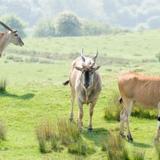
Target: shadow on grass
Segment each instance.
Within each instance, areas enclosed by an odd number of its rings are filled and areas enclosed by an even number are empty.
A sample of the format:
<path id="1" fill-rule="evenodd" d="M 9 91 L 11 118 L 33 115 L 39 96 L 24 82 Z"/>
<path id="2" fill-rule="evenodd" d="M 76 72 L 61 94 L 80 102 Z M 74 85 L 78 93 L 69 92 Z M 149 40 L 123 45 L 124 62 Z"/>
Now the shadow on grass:
<path id="1" fill-rule="evenodd" d="M 106 141 L 106 138 L 109 133 L 109 131 L 107 129 L 103 128 L 94 128 L 92 132 L 90 132 L 87 130 L 86 129 L 83 133 L 83 136 L 87 139 L 88 139 L 94 142 L 96 144 L 94 145 L 101 146 L 102 146 L 102 142 L 104 142 L 104 138 Z"/>
<path id="2" fill-rule="evenodd" d="M 29 93 L 22 95 L 18 95 L 10 93 L 6 91 L 4 92 L 0 92 L 0 97 L 7 97 L 19 99 L 26 100 L 30 99 L 34 97 L 34 94 L 33 93 Z"/>
<path id="3" fill-rule="evenodd" d="M 144 143 L 136 142 L 131 143 L 134 145 L 132 146 L 143 148 L 151 148 L 152 146 L 152 145 Z"/>

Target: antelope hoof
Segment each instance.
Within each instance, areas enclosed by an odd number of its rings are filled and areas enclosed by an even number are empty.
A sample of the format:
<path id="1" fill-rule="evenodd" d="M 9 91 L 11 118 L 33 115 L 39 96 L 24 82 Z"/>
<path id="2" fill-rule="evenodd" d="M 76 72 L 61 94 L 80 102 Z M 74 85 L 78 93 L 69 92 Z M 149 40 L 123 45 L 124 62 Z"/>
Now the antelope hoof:
<path id="1" fill-rule="evenodd" d="M 133 142 L 133 139 L 130 133 L 129 135 L 128 133 L 127 138 L 129 142 Z"/>
<path id="2" fill-rule="evenodd" d="M 93 130 L 92 126 L 91 128 L 90 126 L 88 129 L 89 132 L 92 132 Z"/>

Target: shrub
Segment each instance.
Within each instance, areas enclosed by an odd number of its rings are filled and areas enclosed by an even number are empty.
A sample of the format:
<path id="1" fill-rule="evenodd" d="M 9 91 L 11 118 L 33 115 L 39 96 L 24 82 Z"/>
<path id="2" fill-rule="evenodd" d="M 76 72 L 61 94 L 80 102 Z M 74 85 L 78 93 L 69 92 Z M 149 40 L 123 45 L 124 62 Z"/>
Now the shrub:
<path id="1" fill-rule="evenodd" d="M 92 21 L 83 21 L 82 26 L 82 34 L 85 35 L 100 35 L 107 34 L 111 33 L 111 31 L 110 27 L 106 24 L 98 22 Z"/>
<path id="2" fill-rule="evenodd" d="M 107 154 L 108 160 L 129 160 L 129 157 L 128 152 L 125 147 L 125 145 L 123 140 L 120 136 L 119 134 L 110 132 L 109 136 L 107 138 L 106 142 L 103 143 L 103 150 L 107 152 Z"/>
<path id="3" fill-rule="evenodd" d="M 52 149 L 57 150 L 58 148 L 58 143 L 59 145 L 58 140 L 57 133 L 56 133 L 54 125 L 49 121 L 45 121 L 43 122 L 37 127 L 36 132 L 37 137 L 39 144 L 39 148 L 42 153 L 46 153 L 51 152 Z"/>
<path id="4" fill-rule="evenodd" d="M 25 37 L 25 31 L 24 33 L 25 24 L 20 18 L 14 15 L 5 15 L 7 16 L 0 17 L 1 21 L 2 21 L 12 28 L 13 30 L 17 30 L 19 34 L 21 37 Z"/>
<path id="5" fill-rule="evenodd" d="M 6 92 L 7 83 L 6 79 L 1 79 L 0 82 L 0 92 L 2 93 Z"/>
<path id="6" fill-rule="evenodd" d="M 39 37 L 51 37 L 55 36 L 55 29 L 54 24 L 49 21 L 42 21 L 40 22 L 36 25 L 36 27 L 34 32 L 34 36 Z"/>
<path id="7" fill-rule="evenodd" d="M 145 153 L 140 151 L 135 151 L 133 154 L 133 160 L 144 160 L 145 158 Z"/>
<path id="8" fill-rule="evenodd" d="M 81 25 L 78 17 L 72 13 L 68 12 L 64 12 L 62 13 L 57 17 L 56 28 L 57 34 L 61 36 L 76 36 L 80 35 L 81 27 Z"/>

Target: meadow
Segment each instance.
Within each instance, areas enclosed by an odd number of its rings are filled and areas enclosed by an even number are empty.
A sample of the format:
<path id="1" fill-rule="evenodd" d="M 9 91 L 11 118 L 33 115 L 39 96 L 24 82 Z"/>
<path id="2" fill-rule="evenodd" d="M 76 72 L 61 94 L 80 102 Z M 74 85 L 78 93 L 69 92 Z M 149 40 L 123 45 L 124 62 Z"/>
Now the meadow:
<path id="1" fill-rule="evenodd" d="M 75 159 L 100 160 L 107 159 L 107 154 L 102 149 L 102 143 L 110 131 L 118 132 L 119 126 L 119 122 L 114 120 L 105 120 L 104 115 L 106 106 L 110 111 L 115 106 L 119 107 L 113 94 L 118 94 L 117 81 L 117 76 L 122 72 L 130 70 L 145 73 L 151 75 L 160 75 L 159 69 L 160 65 L 157 56 L 160 52 L 159 44 L 160 38 L 159 30 L 141 32 L 127 33 L 106 36 L 90 37 L 76 37 L 54 38 L 28 38 L 24 39 L 25 46 L 21 48 L 11 45 L 5 51 L 0 63 L 0 78 L 6 80 L 7 84 L 6 92 L 0 94 L 0 120 L 5 123 L 7 130 L 6 141 L 0 141 L 0 160 L 70 160 Z M 50 153 L 43 154 L 40 152 L 36 135 L 36 128 L 42 121 L 49 120 L 56 124 L 59 118 L 69 118 L 70 104 L 70 88 L 61 84 L 68 79 L 70 64 L 74 58 L 80 54 L 81 48 L 84 48 L 85 55 L 94 56 L 98 48 L 99 54 L 97 63 L 101 65 L 100 72 L 102 76 L 103 88 L 94 112 L 93 119 L 93 132 L 88 134 L 87 127 L 89 118 L 88 111 L 88 107 L 84 105 L 84 128 L 81 134 L 83 140 L 93 146 L 94 153 L 83 156 L 79 156 L 69 153 L 66 147 L 60 152 L 54 151 Z M 145 160 L 156 160 L 156 155 L 153 141 L 156 131 L 157 123 L 157 119 L 147 119 L 133 116 L 130 118 L 131 129 L 134 139 L 133 143 L 125 142 L 129 153 L 132 158 L 133 151 L 145 151 Z M 75 122 L 77 117 L 77 104 L 75 107 Z"/>

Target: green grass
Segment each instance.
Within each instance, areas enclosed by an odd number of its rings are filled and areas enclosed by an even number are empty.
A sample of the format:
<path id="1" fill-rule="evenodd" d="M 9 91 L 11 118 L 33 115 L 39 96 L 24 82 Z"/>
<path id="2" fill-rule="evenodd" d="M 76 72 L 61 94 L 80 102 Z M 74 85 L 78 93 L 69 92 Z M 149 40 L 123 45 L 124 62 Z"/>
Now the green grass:
<path id="1" fill-rule="evenodd" d="M 25 46 L 21 48 L 17 47 L 11 45 L 5 52 L 6 55 L 0 61 L 0 79 L 7 79 L 7 85 L 6 92 L 0 94 L 0 120 L 4 120 L 7 130 L 6 141 L 0 142 L 0 159 L 11 160 L 53 160 L 88 159 L 86 160 L 107 159 L 107 153 L 101 150 L 102 144 L 111 129 L 114 132 L 118 132 L 119 122 L 104 120 L 104 110 L 107 106 L 111 110 L 115 102 L 112 98 L 113 93 L 118 91 L 117 84 L 117 77 L 120 72 L 128 70 L 135 70 L 152 75 L 160 75 L 159 68 L 160 68 L 160 64 L 155 56 L 159 51 L 159 40 L 160 42 L 159 30 L 155 31 L 149 31 L 141 33 L 132 33 L 95 37 L 73 37 L 45 39 L 34 39 L 28 38 L 24 40 Z M 99 70 L 102 76 L 103 85 L 103 89 L 96 106 L 93 118 L 93 133 L 88 133 L 87 129 L 89 117 L 88 107 L 84 105 L 84 128 L 81 134 L 83 140 L 94 148 L 95 152 L 78 158 L 77 155 L 69 153 L 66 146 L 61 152 L 53 152 L 45 154 L 40 154 L 37 138 L 35 132 L 36 127 L 43 119 L 50 119 L 55 124 L 59 118 L 69 118 L 70 104 L 70 92 L 69 87 L 62 86 L 62 82 L 67 79 L 72 58 L 79 54 L 79 52 L 83 47 L 88 54 L 93 55 L 98 47 L 100 53 L 98 63 L 102 65 L 101 69 Z M 129 152 L 129 156 L 131 156 L 134 150 L 141 150 L 145 152 L 145 160 L 150 160 L 157 156 L 154 148 L 153 141 L 157 125 L 155 119 L 142 119 L 134 117 L 131 117 L 131 130 L 133 135 L 134 141 L 133 143 L 126 142 L 126 147 Z M 54 63 L 50 64 L 35 63 L 13 62 L 12 59 L 7 59 L 7 56 L 19 56 L 23 58 L 35 55 L 39 58 L 53 59 Z M 78 108 L 79 107 L 75 106 L 75 120 L 76 122 Z"/>

